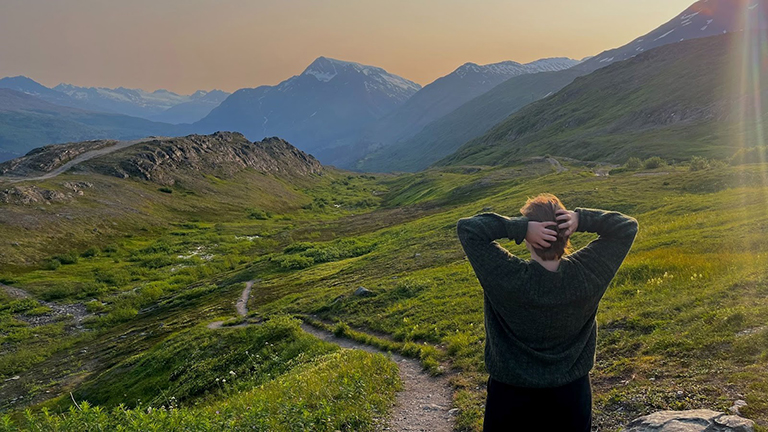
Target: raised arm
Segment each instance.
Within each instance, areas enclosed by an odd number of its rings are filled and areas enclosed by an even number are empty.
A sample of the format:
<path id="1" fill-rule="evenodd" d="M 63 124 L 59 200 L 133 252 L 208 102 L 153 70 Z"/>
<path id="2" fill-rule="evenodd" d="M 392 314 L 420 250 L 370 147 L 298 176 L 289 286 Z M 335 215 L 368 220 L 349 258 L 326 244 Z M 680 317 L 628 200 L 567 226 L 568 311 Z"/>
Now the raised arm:
<path id="1" fill-rule="evenodd" d="M 551 234 L 557 234 L 545 228 L 550 224 L 533 223 L 524 217 L 511 218 L 492 213 L 485 213 L 472 217 L 459 220 L 457 227 L 458 236 L 469 260 L 482 283 L 487 271 L 492 271 L 498 275 L 499 271 L 510 270 L 514 271 L 515 266 L 523 265 L 524 261 L 514 256 L 496 242 L 497 239 L 507 238 L 519 244 L 528 236 L 530 241 L 538 244 L 542 247 L 549 247 L 547 240 L 553 241 L 557 238 Z M 529 233 L 529 224 L 533 226 Z"/>
<path id="2" fill-rule="evenodd" d="M 574 211 L 578 214 L 578 224 L 577 231 L 596 233 L 600 236 L 588 245 L 572 255 L 572 259 L 578 259 L 588 268 L 592 268 L 595 273 L 610 279 L 615 275 L 629 251 L 632 245 L 638 230 L 638 224 L 635 219 L 618 212 L 592 209 L 578 208 Z"/>

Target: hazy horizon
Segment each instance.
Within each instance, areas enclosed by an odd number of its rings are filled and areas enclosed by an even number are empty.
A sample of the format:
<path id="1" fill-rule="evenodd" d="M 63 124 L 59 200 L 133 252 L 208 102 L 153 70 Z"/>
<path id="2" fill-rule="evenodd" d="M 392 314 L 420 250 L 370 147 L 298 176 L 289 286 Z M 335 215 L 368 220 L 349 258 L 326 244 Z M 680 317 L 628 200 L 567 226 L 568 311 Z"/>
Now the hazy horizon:
<path id="1" fill-rule="evenodd" d="M 167 0 L 161 3 L 143 0 L 126 3 L 83 0 L 49 3 L 42 0 L 12 0 L 3 5 L 0 17 L 0 39 L 14 41 L 0 46 L 0 77 L 23 75 L 51 87 L 63 82 L 80 86 L 140 88 L 149 91 L 164 89 L 182 94 L 215 89 L 232 92 L 240 88 L 273 85 L 300 72 L 316 58 L 322 56 L 377 66 L 425 86 L 466 62 L 485 64 L 510 60 L 525 63 L 547 57 L 568 57 L 580 59 L 624 44 L 668 21 L 692 4 L 693 0 L 650 0 L 632 3 L 603 0 L 528 2 L 521 0 L 481 0 L 470 4 L 453 0 L 423 0 L 417 4 L 400 0 L 385 2 L 336 0 L 321 3 L 308 0 L 287 0 L 280 2 L 233 0 Z"/>

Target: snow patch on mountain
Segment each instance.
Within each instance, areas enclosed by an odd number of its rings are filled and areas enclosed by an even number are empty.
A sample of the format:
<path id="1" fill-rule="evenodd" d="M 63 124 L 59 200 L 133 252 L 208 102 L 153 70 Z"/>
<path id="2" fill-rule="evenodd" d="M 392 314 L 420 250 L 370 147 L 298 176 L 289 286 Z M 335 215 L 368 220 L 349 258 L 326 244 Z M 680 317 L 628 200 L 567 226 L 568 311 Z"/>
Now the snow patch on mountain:
<path id="1" fill-rule="evenodd" d="M 420 89 L 420 85 L 404 78 L 389 73 L 381 68 L 353 62 L 338 60 L 325 57 L 319 57 L 303 71 L 302 76 L 314 76 L 319 82 L 327 83 L 339 76 L 349 77 L 355 75 L 362 75 L 365 80 L 365 87 L 368 92 L 377 91 L 382 91 L 395 98 L 408 97 Z M 290 79 L 280 84 L 282 92 L 287 90 L 291 84 Z"/>
<path id="2" fill-rule="evenodd" d="M 526 74 L 542 72 L 557 71 L 569 68 L 581 62 L 568 58 L 549 58 L 547 59 L 541 59 L 530 63 L 524 64 L 512 61 L 507 61 L 484 65 L 479 65 L 475 63 L 466 63 L 453 72 L 458 76 L 463 78 L 470 74 L 495 75 L 510 77 Z"/>

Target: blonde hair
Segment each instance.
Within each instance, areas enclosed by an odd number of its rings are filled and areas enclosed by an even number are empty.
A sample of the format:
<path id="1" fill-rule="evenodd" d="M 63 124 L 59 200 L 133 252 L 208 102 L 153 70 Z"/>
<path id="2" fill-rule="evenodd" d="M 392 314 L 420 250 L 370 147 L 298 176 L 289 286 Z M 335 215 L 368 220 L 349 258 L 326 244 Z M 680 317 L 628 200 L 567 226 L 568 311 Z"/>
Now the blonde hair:
<path id="1" fill-rule="evenodd" d="M 533 198 L 529 198 L 521 209 L 521 213 L 531 221 L 540 222 L 557 222 L 557 211 L 565 208 L 561 201 L 555 195 L 549 194 L 541 194 Z M 551 243 L 550 248 L 542 249 L 534 245 L 530 245 L 535 249 L 537 255 L 546 261 L 552 261 L 560 259 L 562 256 L 570 252 L 570 239 L 565 235 L 566 231 L 554 226 L 549 228 L 557 232 L 557 240 Z"/>

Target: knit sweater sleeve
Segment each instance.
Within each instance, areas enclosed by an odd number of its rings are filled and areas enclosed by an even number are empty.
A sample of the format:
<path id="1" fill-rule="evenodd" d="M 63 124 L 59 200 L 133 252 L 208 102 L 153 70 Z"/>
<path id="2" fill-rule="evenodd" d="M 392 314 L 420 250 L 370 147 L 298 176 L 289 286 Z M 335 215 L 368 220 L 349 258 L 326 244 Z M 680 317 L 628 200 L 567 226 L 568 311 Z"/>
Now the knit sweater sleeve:
<path id="1" fill-rule="evenodd" d="M 631 247 L 638 231 L 638 224 L 635 219 L 618 212 L 606 211 L 593 209 L 578 208 L 574 210 L 579 214 L 578 231 L 597 233 L 599 237 L 570 257 L 580 261 L 597 276 L 609 283 L 620 267 Z"/>
<path id="2" fill-rule="evenodd" d="M 527 235 L 528 219 L 524 217 L 511 218 L 492 213 L 485 213 L 469 218 L 465 218 L 458 221 L 457 228 L 458 235 L 467 257 L 487 295 L 493 300 L 495 298 L 500 300 L 507 295 L 502 292 L 506 288 L 500 285 L 500 281 L 512 281 L 517 273 L 526 267 L 526 262 L 512 254 L 495 241 L 502 238 L 508 238 L 520 245 Z"/>

